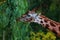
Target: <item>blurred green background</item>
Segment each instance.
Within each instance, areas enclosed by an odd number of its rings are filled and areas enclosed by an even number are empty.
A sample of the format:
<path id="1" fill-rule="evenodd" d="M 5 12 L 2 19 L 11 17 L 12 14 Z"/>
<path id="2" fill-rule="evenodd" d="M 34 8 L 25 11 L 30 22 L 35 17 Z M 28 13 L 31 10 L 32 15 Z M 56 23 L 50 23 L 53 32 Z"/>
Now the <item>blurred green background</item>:
<path id="1" fill-rule="evenodd" d="M 60 40 L 60 38 L 55 36 L 55 34 L 47 29 L 42 27 L 41 25 L 35 23 L 31 23 L 25 22 L 16 21 L 17 18 L 22 17 L 20 16 L 26 13 L 24 12 L 28 12 L 26 11 L 31 10 L 36 7 L 40 7 L 39 8 L 37 11 L 38 13 L 41 12 L 42 14 L 55 21 L 60 22 L 60 0 L 0 0 L 0 40 Z"/>

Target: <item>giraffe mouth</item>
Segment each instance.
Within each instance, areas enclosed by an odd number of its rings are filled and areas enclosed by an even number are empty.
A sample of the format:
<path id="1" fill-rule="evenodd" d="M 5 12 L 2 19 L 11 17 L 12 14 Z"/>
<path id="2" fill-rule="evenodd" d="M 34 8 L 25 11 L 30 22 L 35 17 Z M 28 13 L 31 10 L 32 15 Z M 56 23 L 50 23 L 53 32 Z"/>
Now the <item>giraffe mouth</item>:
<path id="1" fill-rule="evenodd" d="M 19 18 L 18 20 L 22 22 L 30 22 L 34 19 L 30 18 L 22 17 L 24 18 Z"/>
<path id="2" fill-rule="evenodd" d="M 27 22 L 31 22 L 32 20 L 32 18 L 28 19 L 26 19 Z"/>

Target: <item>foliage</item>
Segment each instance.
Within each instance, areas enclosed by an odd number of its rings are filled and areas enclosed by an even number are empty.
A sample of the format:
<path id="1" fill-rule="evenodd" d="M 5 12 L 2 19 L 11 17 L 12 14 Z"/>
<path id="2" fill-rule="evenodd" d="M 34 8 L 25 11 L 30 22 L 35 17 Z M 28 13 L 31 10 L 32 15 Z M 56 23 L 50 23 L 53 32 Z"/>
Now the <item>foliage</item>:
<path id="1" fill-rule="evenodd" d="M 44 32 L 39 32 L 35 33 L 31 31 L 30 34 L 31 36 L 31 40 L 56 40 L 56 37 L 52 32 L 48 31 L 47 34 L 44 34 Z"/>
<path id="2" fill-rule="evenodd" d="M 3 4 L 0 5 L 0 40 L 4 40 L 2 39 L 7 40 L 60 40 L 60 38 L 58 39 L 55 35 L 55 34 L 48 30 L 49 29 L 44 28 L 40 25 L 36 23 L 30 23 L 26 22 L 16 21 L 16 19 L 20 17 L 24 14 L 25 14 L 26 11 L 31 10 L 34 8 L 39 6 L 40 7 L 37 11 L 38 13 L 41 12 L 45 14 L 42 14 L 48 17 L 53 20 L 60 22 L 60 14 L 59 16 L 60 12 L 59 14 L 60 10 L 60 7 L 59 2 L 60 4 L 59 0 L 17 0 L 19 1 L 15 0 L 7 0 L 4 2 L 1 1 Z"/>

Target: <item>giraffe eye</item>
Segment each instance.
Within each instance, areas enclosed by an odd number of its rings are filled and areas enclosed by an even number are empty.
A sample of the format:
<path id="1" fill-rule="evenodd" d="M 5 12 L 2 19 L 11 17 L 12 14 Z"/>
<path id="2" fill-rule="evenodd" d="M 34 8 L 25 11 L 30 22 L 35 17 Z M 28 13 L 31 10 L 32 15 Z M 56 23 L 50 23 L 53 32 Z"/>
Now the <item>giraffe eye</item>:
<path id="1" fill-rule="evenodd" d="M 30 15 L 26 15 L 29 17 L 30 17 Z"/>

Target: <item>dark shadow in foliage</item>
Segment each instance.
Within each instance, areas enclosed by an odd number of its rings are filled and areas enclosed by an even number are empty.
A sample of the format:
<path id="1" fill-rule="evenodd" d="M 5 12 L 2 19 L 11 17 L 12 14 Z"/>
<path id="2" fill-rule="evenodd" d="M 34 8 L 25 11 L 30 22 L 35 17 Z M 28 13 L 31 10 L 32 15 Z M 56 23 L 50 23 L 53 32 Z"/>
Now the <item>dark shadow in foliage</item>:
<path id="1" fill-rule="evenodd" d="M 53 20 L 58 21 L 56 22 L 60 22 L 60 9 L 59 5 L 60 7 L 59 0 L 57 0 L 59 1 L 54 4 L 55 6 L 56 4 L 55 10 L 53 11 L 50 10 L 51 3 L 52 5 L 54 1 L 52 0 L 42 0 L 42 5 L 41 3 L 42 9 L 42 14 Z"/>
<path id="2" fill-rule="evenodd" d="M 43 0 L 41 1 L 42 3 L 41 2 L 42 12 L 44 12 L 44 14 L 47 14 L 45 13 L 49 11 L 48 10 L 52 2 L 52 0 Z"/>
<path id="3" fill-rule="evenodd" d="M 31 10 L 35 8 L 38 8 L 40 5 L 40 0 L 28 0 L 29 6 L 29 8 L 27 9 Z"/>
<path id="4" fill-rule="evenodd" d="M 49 31 L 41 25 L 33 22 L 31 23 L 30 23 L 32 30 L 33 31 L 37 33 L 37 32 L 41 31 L 42 33 L 42 30 L 45 34 Z"/>

